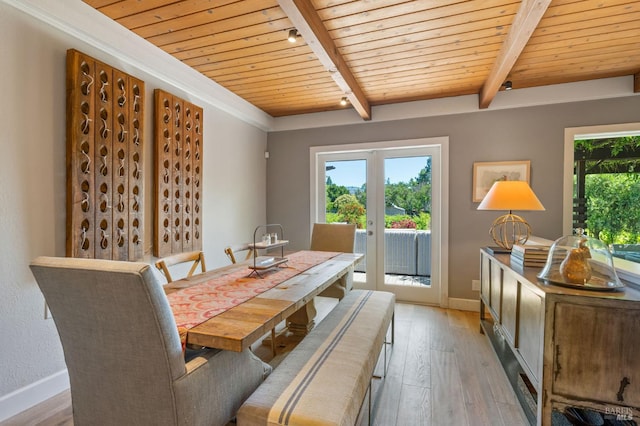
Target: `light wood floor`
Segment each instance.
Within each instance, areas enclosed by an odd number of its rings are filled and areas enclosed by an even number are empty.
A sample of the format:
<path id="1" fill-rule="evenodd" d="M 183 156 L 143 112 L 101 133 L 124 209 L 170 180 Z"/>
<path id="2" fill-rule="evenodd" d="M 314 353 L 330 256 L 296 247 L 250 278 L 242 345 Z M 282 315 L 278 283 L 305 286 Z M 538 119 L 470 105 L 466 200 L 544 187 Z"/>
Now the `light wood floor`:
<path id="1" fill-rule="evenodd" d="M 463 425 L 476 426 L 486 425 L 524 426 L 528 424 L 504 373 L 485 336 L 480 334 L 478 313 L 474 313 L 398 303 L 396 307 L 396 327 L 395 342 L 391 354 L 387 375 L 384 381 L 374 380 L 373 392 L 374 404 L 373 425 L 388 426 Z M 67 391 L 15 417 L 0 423 L 0 426 L 17 425 L 73 425 L 69 392 Z M 269 349 L 264 346 L 255 350 L 258 355 L 276 365 L 283 354 L 271 361 Z M 320 317 L 332 306 L 319 300 L 317 306 Z M 360 423 L 367 425 L 366 418 Z"/>

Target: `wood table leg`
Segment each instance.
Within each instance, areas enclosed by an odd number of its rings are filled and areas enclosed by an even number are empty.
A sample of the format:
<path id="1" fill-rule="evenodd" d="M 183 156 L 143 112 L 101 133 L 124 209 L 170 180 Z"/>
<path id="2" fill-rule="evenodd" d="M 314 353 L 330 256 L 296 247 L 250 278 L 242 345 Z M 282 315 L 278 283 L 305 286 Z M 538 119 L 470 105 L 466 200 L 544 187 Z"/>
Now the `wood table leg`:
<path id="1" fill-rule="evenodd" d="M 314 299 L 313 299 L 293 314 L 287 319 L 287 329 L 295 336 L 303 337 L 307 335 L 315 325 L 314 319 L 317 313 L 315 306 Z"/>
<path id="2" fill-rule="evenodd" d="M 271 343 L 272 355 L 274 358 L 277 354 L 276 341 L 276 337 L 275 326 L 271 331 Z"/>
<path id="3" fill-rule="evenodd" d="M 353 277 L 353 273 L 349 274 L 346 274 L 340 278 L 323 292 L 319 294 L 319 296 L 336 298 L 340 300 L 345 297 L 347 293 L 353 285 L 352 282 Z M 348 279 L 351 278 L 351 284 L 349 287 Z"/>
<path id="4" fill-rule="evenodd" d="M 314 319 L 317 313 L 314 301 L 313 299 L 285 320 L 287 327 L 276 333 L 274 328 L 271 334 L 263 339 L 263 345 L 271 345 L 274 358 L 275 356 L 277 347 L 285 348 L 294 346 L 311 331 L 315 325 Z M 285 353 L 288 350 L 284 349 Z"/>

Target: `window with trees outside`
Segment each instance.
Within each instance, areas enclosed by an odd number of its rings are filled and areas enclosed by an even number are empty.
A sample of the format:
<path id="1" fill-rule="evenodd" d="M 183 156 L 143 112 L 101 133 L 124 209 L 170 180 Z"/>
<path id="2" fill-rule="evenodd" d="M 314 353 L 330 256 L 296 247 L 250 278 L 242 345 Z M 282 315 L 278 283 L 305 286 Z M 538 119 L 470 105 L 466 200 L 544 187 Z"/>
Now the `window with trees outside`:
<path id="1" fill-rule="evenodd" d="M 574 140 L 574 189 L 573 228 L 583 228 L 588 236 L 597 238 L 608 244 L 613 256 L 640 263 L 640 136 L 629 136 L 604 139 Z"/>
<path id="2" fill-rule="evenodd" d="M 390 229 L 407 228 L 419 230 L 429 230 L 431 217 L 431 157 L 420 157 L 425 160 L 424 167 L 417 172 L 415 176 L 405 181 L 392 182 L 388 177 L 385 186 L 385 228 Z M 330 171 L 333 163 L 327 163 L 326 194 L 326 223 L 340 222 L 356 224 L 358 229 L 366 229 L 366 183 L 356 186 L 345 186 L 333 182 Z M 397 159 L 401 161 L 405 159 Z"/>

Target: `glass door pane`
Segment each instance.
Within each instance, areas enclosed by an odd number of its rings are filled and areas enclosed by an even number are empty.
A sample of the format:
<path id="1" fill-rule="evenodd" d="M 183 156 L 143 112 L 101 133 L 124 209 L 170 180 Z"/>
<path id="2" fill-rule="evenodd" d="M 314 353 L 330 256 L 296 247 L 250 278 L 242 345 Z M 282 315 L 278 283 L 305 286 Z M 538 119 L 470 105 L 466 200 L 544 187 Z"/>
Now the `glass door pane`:
<path id="1" fill-rule="evenodd" d="M 363 159 L 355 160 L 327 161 L 325 165 L 326 180 L 325 185 L 326 200 L 325 205 L 325 221 L 328 223 L 355 223 L 358 228 L 364 228 L 366 223 L 366 170 L 367 162 Z"/>
<path id="2" fill-rule="evenodd" d="M 377 239 L 376 250 L 377 254 L 376 289 L 393 292 L 399 300 L 429 304 L 440 304 L 441 205 L 440 193 L 441 179 L 441 160 L 439 147 L 433 146 L 378 150 L 377 169 L 379 184 L 377 188 L 377 224 L 376 229 Z"/>
<path id="3" fill-rule="evenodd" d="M 352 159 L 344 159 L 344 154 L 337 159 L 333 156 L 325 157 L 324 168 L 325 177 L 324 182 L 325 189 L 324 218 L 325 223 L 351 223 L 357 226 L 354 252 L 365 254 L 364 259 L 356 265 L 354 276 L 354 283 L 366 283 L 367 257 L 367 167 L 368 163 L 365 152 L 358 156 L 353 153 L 345 156 Z"/>
<path id="4" fill-rule="evenodd" d="M 410 157 L 384 158 L 384 281 L 385 285 L 427 287 L 431 286 L 431 203 L 432 197 L 431 156 L 414 156 Z"/>

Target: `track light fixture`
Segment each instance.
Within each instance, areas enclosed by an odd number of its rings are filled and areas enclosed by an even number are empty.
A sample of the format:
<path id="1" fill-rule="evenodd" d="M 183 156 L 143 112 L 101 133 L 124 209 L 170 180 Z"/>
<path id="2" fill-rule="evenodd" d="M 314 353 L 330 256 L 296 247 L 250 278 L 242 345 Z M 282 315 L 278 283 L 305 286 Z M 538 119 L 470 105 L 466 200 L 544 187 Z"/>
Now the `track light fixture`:
<path id="1" fill-rule="evenodd" d="M 346 106 L 348 102 L 347 97 L 342 97 L 340 103 L 341 106 Z"/>
<path id="2" fill-rule="evenodd" d="M 287 38 L 290 43 L 294 43 L 296 42 L 298 37 L 300 37 L 296 29 L 291 29 L 288 34 L 288 38 Z"/>
<path id="3" fill-rule="evenodd" d="M 504 82 L 502 86 L 507 90 L 507 91 L 512 90 L 512 81 L 508 80 Z"/>

